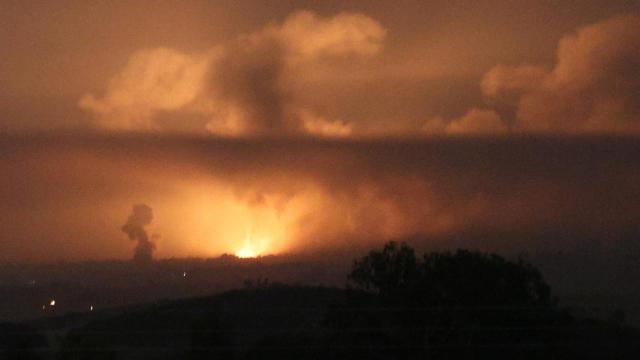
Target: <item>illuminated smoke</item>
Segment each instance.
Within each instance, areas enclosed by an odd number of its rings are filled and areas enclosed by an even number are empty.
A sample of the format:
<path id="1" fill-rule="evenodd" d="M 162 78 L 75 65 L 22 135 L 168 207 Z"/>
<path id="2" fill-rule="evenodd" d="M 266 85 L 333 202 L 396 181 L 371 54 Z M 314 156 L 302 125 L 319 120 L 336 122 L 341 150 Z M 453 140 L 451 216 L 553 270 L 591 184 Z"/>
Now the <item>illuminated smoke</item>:
<path id="1" fill-rule="evenodd" d="M 147 262 L 152 260 L 155 244 L 151 241 L 144 227 L 150 224 L 153 219 L 152 209 L 148 206 L 144 204 L 139 204 L 134 206 L 131 214 L 128 218 L 126 223 L 121 227 L 122 231 L 126 233 L 131 240 L 137 241 L 133 258 L 137 262 Z"/>
<path id="2" fill-rule="evenodd" d="M 381 24 L 365 15 L 356 13 L 340 13 L 330 17 L 320 16 L 310 11 L 299 11 L 291 14 L 280 24 L 271 24 L 257 31 L 199 53 L 186 53 L 166 47 L 140 49 L 132 54 L 124 68 L 112 78 L 103 97 L 86 94 L 79 100 L 79 106 L 95 115 L 96 126 L 111 130 L 162 131 L 164 126 L 160 120 L 168 111 L 175 123 L 191 123 L 196 128 L 205 124 L 206 130 L 219 136 L 299 135 L 304 134 L 327 137 L 344 137 L 351 133 L 351 124 L 339 119 L 327 118 L 301 103 L 295 89 L 302 85 L 299 80 L 307 75 L 323 59 L 329 58 L 374 56 L 380 49 L 387 32 Z"/>

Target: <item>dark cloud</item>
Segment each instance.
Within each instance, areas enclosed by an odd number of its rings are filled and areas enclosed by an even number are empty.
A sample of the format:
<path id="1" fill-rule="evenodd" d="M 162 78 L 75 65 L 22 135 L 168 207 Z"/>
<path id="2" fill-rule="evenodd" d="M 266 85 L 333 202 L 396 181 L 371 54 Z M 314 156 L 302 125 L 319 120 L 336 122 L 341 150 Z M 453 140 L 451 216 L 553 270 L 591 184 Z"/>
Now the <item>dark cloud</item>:
<path id="1" fill-rule="evenodd" d="M 286 50 L 276 39 L 271 39 L 249 44 L 238 44 L 229 50 L 217 60 L 210 79 L 211 92 L 215 97 L 216 91 L 223 102 L 228 102 L 233 110 L 231 114 L 216 114 L 208 127 L 212 132 L 231 133 L 246 133 L 256 135 L 280 134 L 285 135 L 303 131 L 302 127 L 288 112 L 287 106 L 291 101 L 291 94 L 285 87 L 283 76 L 286 70 L 285 55 Z"/>

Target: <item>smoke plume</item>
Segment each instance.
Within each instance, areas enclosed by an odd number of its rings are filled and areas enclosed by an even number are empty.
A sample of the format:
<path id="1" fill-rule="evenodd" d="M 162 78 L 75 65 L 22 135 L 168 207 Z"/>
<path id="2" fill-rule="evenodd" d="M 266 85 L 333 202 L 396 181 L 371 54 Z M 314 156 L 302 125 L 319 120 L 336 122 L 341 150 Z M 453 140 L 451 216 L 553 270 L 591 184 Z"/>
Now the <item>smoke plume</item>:
<path id="1" fill-rule="evenodd" d="M 130 239 L 137 242 L 133 258 L 137 262 L 146 262 L 152 260 L 155 244 L 150 239 L 144 227 L 148 225 L 152 222 L 153 218 L 152 208 L 144 204 L 138 204 L 133 207 L 132 212 L 128 218 L 126 223 L 121 227 L 122 231 L 126 233 Z"/>
<path id="2" fill-rule="evenodd" d="M 294 90 L 299 79 L 306 76 L 323 59 L 354 57 L 366 58 L 379 52 L 387 31 L 376 21 L 364 15 L 355 13 L 341 13 L 331 17 L 321 17 L 310 11 L 299 11 L 292 14 L 281 24 L 271 24 L 262 29 L 229 42 L 198 53 L 184 53 L 175 49 L 161 47 L 140 50 L 133 54 L 124 69 L 110 81 L 107 91 L 101 98 L 87 93 L 79 102 L 80 107 L 94 114 L 98 125 L 104 129 L 146 131 L 163 130 L 163 115 L 171 123 L 193 123 L 194 128 L 225 136 L 300 135 L 308 134 L 330 137 L 342 137 L 351 132 L 351 125 L 339 119 L 330 119 L 299 103 Z"/>

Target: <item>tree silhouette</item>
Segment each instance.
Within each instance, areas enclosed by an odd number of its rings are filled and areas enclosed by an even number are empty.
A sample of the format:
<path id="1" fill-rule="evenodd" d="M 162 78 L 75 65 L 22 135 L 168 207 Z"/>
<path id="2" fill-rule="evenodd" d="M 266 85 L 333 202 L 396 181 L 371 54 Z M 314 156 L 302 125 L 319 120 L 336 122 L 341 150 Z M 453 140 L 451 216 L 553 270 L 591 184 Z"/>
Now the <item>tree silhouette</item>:
<path id="1" fill-rule="evenodd" d="M 361 259 L 355 261 L 352 271 L 347 277 L 364 290 L 373 291 L 382 295 L 388 295 L 408 287 L 415 286 L 418 279 L 419 281 L 419 269 L 414 250 L 405 244 L 398 245 L 396 242 L 388 242 L 381 251 L 372 251 L 366 256 Z"/>
<path id="2" fill-rule="evenodd" d="M 422 260 L 418 260 L 413 249 L 407 245 L 388 242 L 381 251 L 374 250 L 364 257 L 355 261 L 348 279 L 357 287 L 366 291 L 371 291 L 391 300 L 410 295 L 413 299 L 403 299 L 431 306 L 533 306 L 550 307 L 553 303 L 549 287 L 538 270 L 530 264 L 519 259 L 515 262 L 508 261 L 498 255 L 462 250 L 454 252 L 437 252 L 424 254 Z"/>
<path id="3" fill-rule="evenodd" d="M 543 355 L 527 348 L 539 343 L 552 345 L 554 340 L 548 330 L 564 318 L 556 311 L 549 287 L 538 270 L 522 260 L 509 261 L 497 255 L 464 250 L 428 253 L 419 258 L 408 245 L 389 242 L 380 250 L 375 250 L 355 262 L 348 278 L 356 290 L 347 308 L 354 310 L 333 319 L 336 327 L 366 328 L 371 330 L 357 339 L 343 339 L 339 341 L 359 343 L 371 348 L 379 348 L 383 344 L 393 344 L 386 353 L 383 349 L 376 353 L 382 358 L 412 358 L 426 356 L 437 358 L 464 358 L 477 355 L 476 349 L 481 346 L 483 356 L 494 358 L 532 358 Z M 340 354 L 345 357 L 354 356 L 359 354 Z M 525 356 L 525 350 L 531 353 Z"/>
<path id="4" fill-rule="evenodd" d="M 495 254 L 485 254 L 464 250 L 458 250 L 454 253 L 436 253 L 426 254 L 421 264 L 420 281 L 419 285 L 422 291 L 428 291 L 427 302 L 434 305 L 481 306 L 506 306 L 547 307 L 552 305 L 550 290 L 539 271 L 531 265 L 521 260 L 510 262 Z"/>

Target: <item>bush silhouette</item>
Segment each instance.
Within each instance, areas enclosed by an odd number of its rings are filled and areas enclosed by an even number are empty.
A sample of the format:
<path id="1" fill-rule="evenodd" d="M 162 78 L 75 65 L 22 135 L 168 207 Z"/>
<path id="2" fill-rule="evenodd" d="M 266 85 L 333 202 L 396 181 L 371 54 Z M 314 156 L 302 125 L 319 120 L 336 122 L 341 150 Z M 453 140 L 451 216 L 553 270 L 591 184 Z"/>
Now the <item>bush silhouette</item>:
<path id="1" fill-rule="evenodd" d="M 355 261 L 352 271 L 348 277 L 354 283 L 365 291 L 372 291 L 383 296 L 387 296 L 411 287 L 415 287 L 420 279 L 420 271 L 418 262 L 416 258 L 414 250 L 405 244 L 399 245 L 393 241 L 385 245 L 382 251 L 372 251 L 366 256 L 361 259 Z"/>
<path id="2" fill-rule="evenodd" d="M 390 242 L 385 245 L 381 251 L 372 251 L 362 259 L 356 260 L 349 277 L 353 284 L 366 291 L 372 291 L 386 299 L 432 306 L 525 306 L 550 307 L 553 303 L 550 293 L 550 289 L 537 269 L 524 261 L 510 262 L 495 254 L 486 254 L 465 250 L 458 250 L 454 252 L 431 253 L 425 254 L 421 260 L 417 259 L 414 250 L 405 244 Z"/>
<path id="3" fill-rule="evenodd" d="M 380 250 L 375 250 L 355 262 L 348 278 L 353 288 L 350 303 L 341 312 L 329 317 L 332 325 L 345 333 L 350 333 L 345 329 L 368 329 L 366 332 L 356 330 L 353 336 L 333 340 L 348 344 L 360 344 L 362 348 L 377 349 L 373 354 L 365 354 L 371 358 L 410 358 L 428 356 L 435 358 L 463 358 L 479 355 L 478 348 L 482 348 L 482 357 L 501 358 L 534 358 L 548 354 L 533 345 L 544 343 L 546 351 L 554 346 L 554 341 L 560 338 L 558 333 L 551 333 L 568 318 L 557 310 L 549 288 L 538 270 L 522 260 L 509 261 L 497 255 L 464 250 L 428 253 L 419 258 L 408 245 L 389 242 Z M 351 352 L 335 355 L 342 358 L 365 355 Z"/>

